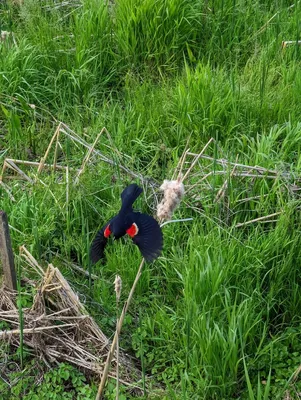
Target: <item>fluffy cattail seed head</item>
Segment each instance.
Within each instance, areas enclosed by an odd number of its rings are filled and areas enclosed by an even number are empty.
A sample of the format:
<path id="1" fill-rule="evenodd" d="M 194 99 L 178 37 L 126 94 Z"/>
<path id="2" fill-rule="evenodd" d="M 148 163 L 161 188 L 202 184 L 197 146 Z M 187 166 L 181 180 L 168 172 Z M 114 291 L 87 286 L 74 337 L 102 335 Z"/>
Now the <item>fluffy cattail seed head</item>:
<path id="1" fill-rule="evenodd" d="M 11 33 L 12 32 L 6 31 L 1 31 L 0 37 L 1 41 L 5 41 L 9 36 Z"/>
<path id="2" fill-rule="evenodd" d="M 116 274 L 114 284 L 115 288 L 116 296 L 117 301 L 119 301 L 121 293 L 122 285 L 122 281 L 120 276 Z"/>
<path id="3" fill-rule="evenodd" d="M 162 200 L 158 205 L 157 210 L 157 216 L 160 221 L 167 220 L 171 219 L 173 213 L 175 209 L 179 204 L 185 192 L 183 183 L 179 180 L 164 180 L 163 184 L 161 185 L 160 190 L 164 192 L 164 196 Z"/>

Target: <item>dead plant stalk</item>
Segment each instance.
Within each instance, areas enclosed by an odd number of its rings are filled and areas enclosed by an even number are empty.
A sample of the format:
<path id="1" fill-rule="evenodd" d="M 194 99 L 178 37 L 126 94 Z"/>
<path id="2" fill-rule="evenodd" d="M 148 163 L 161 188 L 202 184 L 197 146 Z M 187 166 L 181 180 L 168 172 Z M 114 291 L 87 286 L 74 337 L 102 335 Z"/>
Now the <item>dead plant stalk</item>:
<path id="1" fill-rule="evenodd" d="M 118 322 L 113 340 L 110 349 L 108 353 L 101 380 L 96 397 L 96 400 L 102 399 L 101 398 L 109 372 L 109 368 L 114 355 L 117 343 L 121 330 L 125 316 L 133 296 L 136 287 L 141 275 L 143 266 L 145 262 L 144 257 L 140 264 L 133 284 L 127 299 L 124 304 L 123 309 Z"/>

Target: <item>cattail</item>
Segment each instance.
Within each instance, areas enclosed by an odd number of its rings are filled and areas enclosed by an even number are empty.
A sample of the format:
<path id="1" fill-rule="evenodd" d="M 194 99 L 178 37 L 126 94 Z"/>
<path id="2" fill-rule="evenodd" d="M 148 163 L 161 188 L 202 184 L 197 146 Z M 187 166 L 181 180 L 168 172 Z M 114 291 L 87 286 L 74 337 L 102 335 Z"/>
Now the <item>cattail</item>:
<path id="1" fill-rule="evenodd" d="M 175 180 L 164 180 L 163 184 L 161 185 L 160 190 L 164 192 L 164 196 L 162 200 L 158 205 L 157 210 L 157 216 L 160 221 L 167 220 L 171 219 L 173 213 L 175 209 L 179 204 L 185 192 L 183 182 L 179 179 Z"/>
<path id="2" fill-rule="evenodd" d="M 6 31 L 1 31 L 0 37 L 1 39 L 1 41 L 5 41 L 9 36 L 11 33 L 12 32 Z"/>
<path id="3" fill-rule="evenodd" d="M 117 302 L 119 302 L 120 297 L 121 293 L 122 285 L 122 280 L 120 276 L 116 274 L 114 283 L 115 287 L 116 297 Z"/>

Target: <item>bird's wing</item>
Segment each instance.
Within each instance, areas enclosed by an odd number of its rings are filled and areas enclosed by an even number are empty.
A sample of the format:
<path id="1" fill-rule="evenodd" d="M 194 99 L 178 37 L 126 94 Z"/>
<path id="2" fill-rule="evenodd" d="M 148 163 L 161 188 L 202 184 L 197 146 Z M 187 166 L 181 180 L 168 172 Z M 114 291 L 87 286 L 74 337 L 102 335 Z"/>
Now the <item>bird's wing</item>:
<path id="1" fill-rule="evenodd" d="M 108 239 L 107 239 L 111 232 L 110 231 L 109 226 L 110 222 L 109 222 L 100 230 L 98 232 L 92 243 L 90 250 L 90 258 L 93 264 L 94 264 L 101 259 L 104 258 L 104 252 Z"/>
<path id="2" fill-rule="evenodd" d="M 156 259 L 161 253 L 163 245 L 163 236 L 162 231 L 157 221 L 152 217 L 146 214 L 136 212 L 132 212 L 133 223 L 127 232 L 132 238 L 133 242 L 137 245 L 139 249 L 146 261 L 152 261 Z"/>

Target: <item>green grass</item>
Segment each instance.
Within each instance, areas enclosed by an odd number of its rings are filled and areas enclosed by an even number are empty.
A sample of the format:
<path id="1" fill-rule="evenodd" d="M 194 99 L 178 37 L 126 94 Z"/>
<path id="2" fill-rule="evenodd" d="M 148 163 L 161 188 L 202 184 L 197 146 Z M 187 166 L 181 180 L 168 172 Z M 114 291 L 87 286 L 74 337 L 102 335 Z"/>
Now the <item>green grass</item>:
<path id="1" fill-rule="evenodd" d="M 281 51 L 282 40 L 300 40 L 300 4 L 283 1 L 255 1 L 119 0 L 114 3 L 85 0 L 55 7 L 52 0 L 41 3 L 27 0 L 20 7 L 8 1 L 0 4 L 0 29 L 14 32 L 15 44 L 12 38 L 0 43 L 0 162 L 6 157 L 39 161 L 45 151 L 59 121 L 63 121 L 90 144 L 105 125 L 117 149 L 126 155 L 118 159 L 106 145 L 111 145 L 105 135 L 100 140 L 100 150 L 136 172 L 160 182 L 171 176 L 190 136 L 189 150 L 198 153 L 212 136 L 218 144 L 210 147 L 207 154 L 237 162 L 292 173 L 288 179 L 231 179 L 225 198 L 218 205 L 212 202 L 225 178 L 214 174 L 199 193 L 202 210 L 197 212 L 183 203 L 174 216 L 181 218 L 194 217 L 192 222 L 171 224 L 164 227 L 164 253 L 158 261 L 145 267 L 121 336 L 121 346 L 140 360 L 146 375 L 163 384 L 165 399 L 283 399 L 285 390 L 289 390 L 292 398 L 300 391 L 300 380 L 291 378 L 300 365 L 301 293 L 300 268 L 300 197 L 292 185 L 297 185 L 301 167 L 300 48 L 294 45 Z M 131 179 L 120 170 L 100 162 L 87 167 L 77 187 L 72 186 L 73 172 L 68 183 L 64 174 L 41 173 L 41 181 L 33 185 L 17 181 L 9 182 L 15 202 L 11 201 L 1 186 L 1 208 L 8 213 L 14 250 L 24 243 L 38 260 L 57 264 L 85 301 L 88 308 L 108 337 L 114 330 L 117 315 L 112 286 L 116 272 L 123 278 L 123 301 L 132 284 L 139 262 L 139 251 L 128 243 L 116 243 L 108 248 L 106 265 L 91 268 L 100 277 L 93 284 L 65 266 L 55 254 L 89 268 L 89 246 L 96 232 L 118 209 L 121 190 Z M 86 152 L 67 138 L 62 138 L 61 163 L 78 168 Z M 47 375 L 43 383 L 35 388 L 33 379 L 26 377 L 26 395 L 39 396 L 52 378 Z M 255 223 L 237 229 L 236 224 L 281 211 L 276 223 Z M 22 345 L 17 354 L 8 354 L 13 361 L 26 361 Z M 152 213 L 142 197 L 136 207 Z M 87 398 L 95 398 L 95 385 L 91 390 L 84 385 Z M 0 380 L 0 392 L 7 393 L 6 383 Z M 106 398 L 115 398 L 110 385 Z M 21 293 L 19 302 L 26 302 L 26 295 Z M 0 345 L 1 354 L 8 350 Z M 187 196 L 190 206 L 194 202 Z"/>

